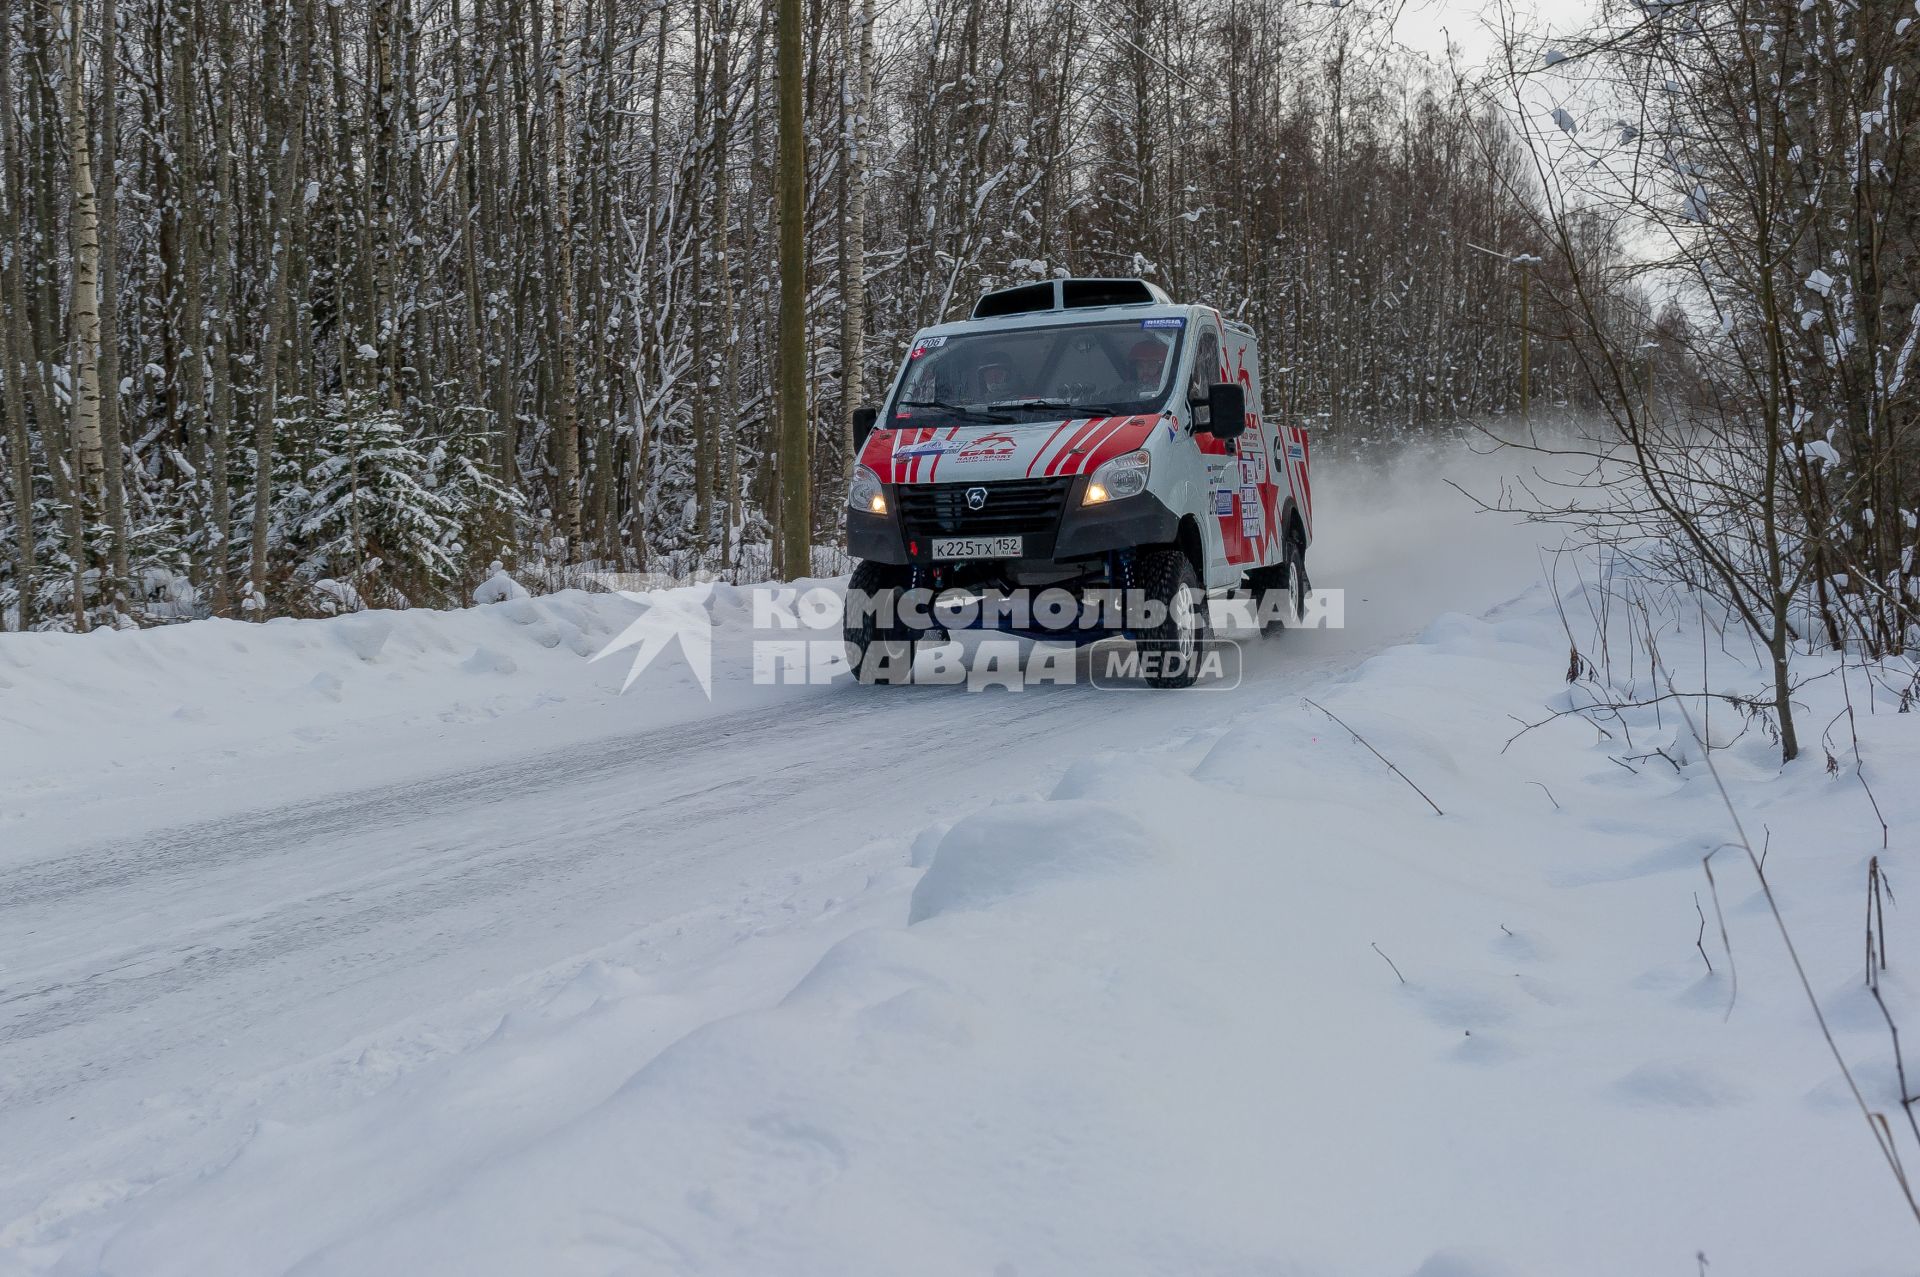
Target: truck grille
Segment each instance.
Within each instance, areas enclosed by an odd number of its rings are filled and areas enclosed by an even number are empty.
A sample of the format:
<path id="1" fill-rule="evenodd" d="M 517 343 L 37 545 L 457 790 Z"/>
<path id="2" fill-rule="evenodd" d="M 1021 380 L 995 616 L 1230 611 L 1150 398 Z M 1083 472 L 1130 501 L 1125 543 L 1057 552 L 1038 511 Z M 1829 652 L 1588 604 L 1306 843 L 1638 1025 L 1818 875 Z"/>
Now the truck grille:
<path id="1" fill-rule="evenodd" d="M 1073 477 L 1061 477 L 944 484 L 904 485 L 896 488 L 904 529 L 909 537 L 1012 534 L 1045 535 L 1049 542 L 1057 530 Z M 968 489 L 985 488 L 988 498 L 980 510 L 969 509 L 966 499 Z"/>

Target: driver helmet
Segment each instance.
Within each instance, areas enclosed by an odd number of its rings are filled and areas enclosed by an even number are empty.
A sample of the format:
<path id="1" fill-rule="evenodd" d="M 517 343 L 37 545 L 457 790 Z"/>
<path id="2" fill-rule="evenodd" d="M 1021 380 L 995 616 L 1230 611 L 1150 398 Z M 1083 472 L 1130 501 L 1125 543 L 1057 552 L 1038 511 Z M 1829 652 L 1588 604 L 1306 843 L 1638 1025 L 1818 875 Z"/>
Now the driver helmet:
<path id="1" fill-rule="evenodd" d="M 982 395 L 985 400 L 990 401 L 1007 397 L 1012 384 L 1012 363 L 1007 351 L 994 349 L 982 353 L 975 367 Z"/>
<path id="2" fill-rule="evenodd" d="M 1159 388 L 1168 350 L 1166 343 L 1150 338 L 1143 338 L 1129 350 L 1128 360 L 1134 382 L 1139 386 L 1149 390 Z"/>

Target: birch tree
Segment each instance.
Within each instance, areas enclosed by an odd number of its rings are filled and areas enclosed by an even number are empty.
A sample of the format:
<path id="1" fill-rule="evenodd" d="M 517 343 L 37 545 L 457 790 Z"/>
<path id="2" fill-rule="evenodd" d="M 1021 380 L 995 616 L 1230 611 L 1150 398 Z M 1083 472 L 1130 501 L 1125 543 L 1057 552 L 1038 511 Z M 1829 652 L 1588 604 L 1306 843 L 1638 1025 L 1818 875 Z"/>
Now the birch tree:
<path id="1" fill-rule="evenodd" d="M 70 165 L 71 300 L 70 304 L 72 389 L 71 394 L 71 436 L 79 466 L 83 500 L 90 504 L 103 480 L 105 463 L 101 432 L 100 228 L 92 161 L 91 132 L 84 87 L 86 62 L 82 54 L 85 13 L 82 0 L 68 0 L 66 11 L 68 58 L 65 79 L 66 128 Z"/>
<path id="2" fill-rule="evenodd" d="M 812 522 L 807 383 L 808 350 L 806 301 L 807 283 L 807 160 L 802 36 L 803 0 L 778 0 L 777 68 L 778 82 L 778 342 L 776 394 L 779 510 L 777 568 L 786 577 L 809 573 Z"/>

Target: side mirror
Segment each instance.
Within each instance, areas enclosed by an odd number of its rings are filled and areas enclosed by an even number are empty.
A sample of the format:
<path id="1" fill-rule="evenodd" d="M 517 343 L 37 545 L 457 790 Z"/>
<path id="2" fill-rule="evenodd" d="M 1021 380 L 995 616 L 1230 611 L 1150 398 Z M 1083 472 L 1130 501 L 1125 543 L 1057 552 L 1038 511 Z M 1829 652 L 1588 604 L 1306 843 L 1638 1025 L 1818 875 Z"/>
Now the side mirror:
<path id="1" fill-rule="evenodd" d="M 861 449 L 876 425 L 878 417 L 878 409 L 873 406 L 860 406 L 853 409 L 851 420 L 854 448 L 856 453 Z"/>
<path id="2" fill-rule="evenodd" d="M 1207 431 L 1216 437 L 1225 440 L 1237 439 L 1246 429 L 1246 406 L 1244 389 L 1239 383 L 1214 383 L 1209 389 L 1207 400 L 1208 416 Z"/>

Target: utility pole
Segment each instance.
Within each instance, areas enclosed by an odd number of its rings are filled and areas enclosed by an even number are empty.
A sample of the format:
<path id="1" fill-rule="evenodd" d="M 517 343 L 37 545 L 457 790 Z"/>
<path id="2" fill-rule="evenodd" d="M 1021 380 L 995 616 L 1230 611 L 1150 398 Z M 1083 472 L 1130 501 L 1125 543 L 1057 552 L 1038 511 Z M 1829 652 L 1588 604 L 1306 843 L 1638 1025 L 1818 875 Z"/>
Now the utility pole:
<path id="1" fill-rule="evenodd" d="M 1655 374 L 1654 353 L 1661 348 L 1657 342 L 1648 341 L 1640 344 L 1639 349 L 1643 356 L 1645 375 L 1643 411 L 1647 425 L 1651 426 L 1653 421 L 1655 396 L 1654 389 L 1654 380 Z"/>
<path id="2" fill-rule="evenodd" d="M 1521 296 L 1520 323 L 1520 362 L 1519 377 L 1520 409 L 1523 419 L 1530 419 L 1530 367 L 1531 361 L 1530 288 L 1533 268 L 1543 263 L 1543 257 L 1526 253 L 1508 254 L 1470 244 L 1470 248 L 1521 268 L 1520 284 Z"/>
<path id="3" fill-rule="evenodd" d="M 556 303 L 557 383 L 551 425 L 558 494 L 559 538 L 564 542 L 563 563 L 576 563 L 582 560 L 583 492 L 577 412 L 578 380 L 573 291 L 575 286 L 572 247 L 568 157 L 567 86 L 569 15 L 566 0 L 554 0 L 550 79 L 553 107 L 550 119 L 549 201 L 558 261 L 558 275 L 553 292 Z"/>
<path id="4" fill-rule="evenodd" d="M 778 448 L 779 512 L 776 556 L 779 573 L 789 578 L 810 572 L 810 467 L 806 385 L 805 240 L 806 149 L 804 132 L 803 37 L 803 0 L 779 0 L 777 19 L 779 272 L 778 362 L 775 400 Z"/>
<path id="5" fill-rule="evenodd" d="M 1522 419 L 1530 420 L 1531 327 L 1530 322 L 1530 286 L 1533 273 L 1532 269 L 1544 260 L 1538 256 L 1522 253 L 1509 259 L 1512 264 L 1521 268 L 1520 361 L 1520 390 Z"/>
<path id="6" fill-rule="evenodd" d="M 1521 308 L 1520 331 L 1521 350 L 1520 381 L 1521 411 L 1523 418 L 1530 419 L 1530 288 L 1531 272 L 1523 271 L 1521 277 Z"/>
<path id="7" fill-rule="evenodd" d="M 857 463 L 852 418 L 863 396 L 862 362 L 864 357 L 867 142 L 873 92 L 871 68 L 874 56 L 875 0 L 863 0 L 857 12 L 851 0 L 847 0 L 846 25 L 852 87 L 843 93 L 843 113 L 846 122 L 842 143 L 846 157 L 842 176 L 843 212 L 841 251 L 842 334 L 841 339 L 841 431 L 844 454 L 843 482 L 850 482 Z"/>

